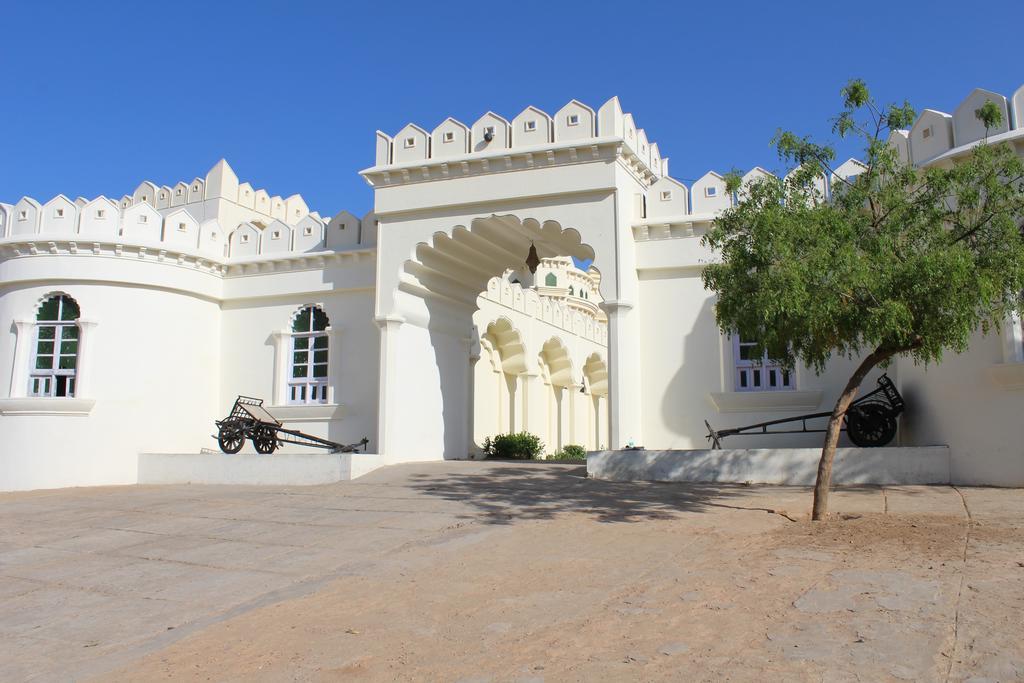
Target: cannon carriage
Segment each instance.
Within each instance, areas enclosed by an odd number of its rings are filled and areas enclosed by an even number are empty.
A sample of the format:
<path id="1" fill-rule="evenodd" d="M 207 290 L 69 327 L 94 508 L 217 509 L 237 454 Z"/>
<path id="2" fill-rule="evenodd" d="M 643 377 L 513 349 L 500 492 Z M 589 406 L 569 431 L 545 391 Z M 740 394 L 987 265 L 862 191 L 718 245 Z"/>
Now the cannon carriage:
<path id="1" fill-rule="evenodd" d="M 904 400 L 890 378 L 884 373 L 878 380 L 878 388 L 852 402 L 846 413 L 841 431 L 846 431 L 851 442 L 858 447 L 881 447 L 892 441 L 897 431 L 897 419 L 905 407 Z M 832 411 L 827 411 L 763 422 L 745 426 L 716 430 L 705 420 L 709 433 L 706 437 L 714 449 L 721 449 L 721 440 L 727 436 L 765 434 L 821 433 L 826 429 L 809 428 L 807 422 L 811 420 L 830 417 Z M 770 429 L 771 427 L 800 423 L 800 429 Z"/>
<path id="2" fill-rule="evenodd" d="M 354 444 L 343 445 L 295 430 L 287 429 L 263 407 L 263 400 L 245 396 L 238 396 L 229 415 L 223 419 L 215 422 L 218 428 L 217 440 L 220 448 L 224 453 L 234 454 L 239 452 L 247 439 L 251 441 L 258 454 L 271 454 L 283 443 L 327 449 L 330 453 L 354 452 L 361 448 L 365 451 L 369 440 L 365 438 Z"/>

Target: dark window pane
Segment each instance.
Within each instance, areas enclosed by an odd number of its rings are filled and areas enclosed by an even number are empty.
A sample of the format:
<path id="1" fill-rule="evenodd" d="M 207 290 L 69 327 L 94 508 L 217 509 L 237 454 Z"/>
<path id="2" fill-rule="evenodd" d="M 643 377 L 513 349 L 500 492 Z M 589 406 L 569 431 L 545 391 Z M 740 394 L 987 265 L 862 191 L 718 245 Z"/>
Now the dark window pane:
<path id="1" fill-rule="evenodd" d="M 79 330 L 77 326 L 71 325 L 73 326 L 64 326 L 61 337 L 65 340 L 75 340 L 79 338 Z"/>
<path id="2" fill-rule="evenodd" d="M 746 372 L 740 372 L 740 384 L 741 388 L 746 388 L 748 385 L 748 378 Z"/>
<path id="3" fill-rule="evenodd" d="M 325 348 L 325 350 L 318 350 L 314 352 L 314 363 L 328 363 L 328 352 Z"/>
<path id="4" fill-rule="evenodd" d="M 41 355 L 52 354 L 54 350 L 54 341 L 39 341 L 37 347 L 37 353 Z"/>
<path id="5" fill-rule="evenodd" d="M 37 314 L 37 320 L 44 321 L 52 321 L 57 320 L 59 305 L 59 297 L 52 297 L 48 299 L 41 305 Z"/>
<path id="6" fill-rule="evenodd" d="M 777 387 L 777 374 L 775 370 L 769 370 L 769 383 L 771 387 Z"/>
<path id="7" fill-rule="evenodd" d="M 310 331 L 310 307 L 305 307 L 296 317 L 293 326 L 293 332 L 306 332 Z"/>
<path id="8" fill-rule="evenodd" d="M 38 356 L 36 362 L 36 369 L 53 369 L 53 356 Z"/>
<path id="9" fill-rule="evenodd" d="M 61 320 L 69 321 L 72 320 L 76 320 L 80 315 L 77 303 L 69 297 L 63 296 L 60 297 L 62 302 L 61 311 Z"/>
<path id="10" fill-rule="evenodd" d="M 329 324 L 327 315 L 324 312 L 317 308 L 313 308 L 313 314 L 314 318 L 313 325 L 313 331 L 324 331 Z"/>
<path id="11" fill-rule="evenodd" d="M 61 356 L 59 362 L 59 369 L 66 369 L 64 370 L 72 369 L 72 370 L 76 368 L 76 356 Z"/>
<path id="12" fill-rule="evenodd" d="M 297 364 L 303 364 L 308 362 L 309 355 L 308 351 L 295 351 L 294 354 L 294 358 L 293 362 Z"/>
<path id="13" fill-rule="evenodd" d="M 77 352 L 77 340 L 73 340 L 71 341 L 65 341 L 61 343 L 60 348 L 60 354 L 66 354 L 75 355 Z M 42 345 L 43 341 L 39 344 Z"/>
<path id="14" fill-rule="evenodd" d="M 761 387 L 761 373 L 758 371 L 756 371 L 752 373 L 753 375 L 753 381 L 754 387 Z"/>
<path id="15" fill-rule="evenodd" d="M 68 396 L 74 396 L 75 391 L 76 377 L 68 377 Z"/>
<path id="16" fill-rule="evenodd" d="M 293 368 L 293 377 L 299 378 L 307 376 L 307 365 L 294 365 Z"/>
<path id="17" fill-rule="evenodd" d="M 38 328 L 38 335 L 39 339 L 47 339 L 51 340 L 55 338 L 55 327 L 51 326 L 42 326 Z"/>
<path id="18" fill-rule="evenodd" d="M 57 397 L 64 397 L 68 395 L 67 377 L 63 376 L 58 376 L 56 379 L 56 385 L 54 395 Z"/>
<path id="19" fill-rule="evenodd" d="M 309 337 L 298 337 L 294 339 L 294 349 L 309 349 Z"/>
<path id="20" fill-rule="evenodd" d="M 314 377 L 321 378 L 327 377 L 328 370 L 326 364 L 314 364 Z"/>
<path id="21" fill-rule="evenodd" d="M 318 336 L 313 338 L 313 347 L 316 349 L 326 349 L 328 346 L 328 340 L 327 336 Z"/>

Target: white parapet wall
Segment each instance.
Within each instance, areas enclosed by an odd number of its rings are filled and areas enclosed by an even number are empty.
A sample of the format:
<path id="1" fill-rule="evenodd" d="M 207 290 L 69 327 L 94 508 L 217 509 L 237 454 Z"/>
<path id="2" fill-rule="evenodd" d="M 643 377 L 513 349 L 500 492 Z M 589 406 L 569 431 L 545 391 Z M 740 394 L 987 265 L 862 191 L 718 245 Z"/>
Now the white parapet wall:
<path id="1" fill-rule="evenodd" d="M 693 482 L 726 483 L 756 483 L 786 485 L 813 485 L 822 450 L 814 448 L 778 448 L 773 449 L 671 450 L 623 450 L 591 452 L 587 457 L 587 473 L 590 478 L 614 481 Z M 833 467 L 833 483 L 839 485 L 883 485 L 950 484 L 950 449 L 946 446 L 920 447 L 838 448 Z"/>
<path id="2" fill-rule="evenodd" d="M 354 479 L 387 464 L 380 455 L 368 453 L 279 453 L 271 455 L 203 453 L 145 453 L 138 456 L 138 484 L 206 484 L 229 485 L 266 485 L 289 486 L 326 484 Z"/>

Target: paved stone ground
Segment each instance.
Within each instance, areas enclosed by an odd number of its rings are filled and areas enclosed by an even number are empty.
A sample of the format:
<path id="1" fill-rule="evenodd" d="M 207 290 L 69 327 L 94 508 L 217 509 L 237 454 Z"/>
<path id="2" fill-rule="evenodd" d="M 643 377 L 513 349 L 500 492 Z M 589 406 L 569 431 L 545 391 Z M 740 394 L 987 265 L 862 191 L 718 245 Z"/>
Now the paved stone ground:
<path id="1" fill-rule="evenodd" d="M 345 676 L 373 680 L 925 680 L 1024 680 L 1024 492 L 1017 490 L 906 487 L 841 490 L 832 496 L 837 519 L 821 525 L 802 521 L 811 498 L 806 488 L 623 484 L 587 480 L 575 465 L 466 462 L 388 467 L 358 481 L 322 487 L 113 487 L 0 495 L 0 680 L 124 679 L 327 680 Z"/>

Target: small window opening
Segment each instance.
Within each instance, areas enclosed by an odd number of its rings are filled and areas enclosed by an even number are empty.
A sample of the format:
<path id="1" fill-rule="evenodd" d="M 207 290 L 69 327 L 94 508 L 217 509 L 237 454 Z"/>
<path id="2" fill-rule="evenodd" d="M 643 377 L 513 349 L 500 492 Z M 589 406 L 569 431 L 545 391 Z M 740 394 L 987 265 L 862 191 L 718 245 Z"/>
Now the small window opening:
<path id="1" fill-rule="evenodd" d="M 249 237 L 251 237 L 247 234 L 242 234 L 240 238 L 240 242 L 241 244 L 245 244 L 249 242 Z"/>
<path id="2" fill-rule="evenodd" d="M 666 190 L 661 192 L 661 200 L 664 201 L 670 201 L 672 198 L 672 193 L 670 190 Z"/>
<path id="3" fill-rule="evenodd" d="M 187 230 L 187 224 L 183 222 L 182 222 L 178 224 L 178 231 L 181 232 L 186 232 Z"/>
<path id="4" fill-rule="evenodd" d="M 21 221 L 27 220 L 27 211 L 23 210 L 22 209 L 19 213 L 19 220 L 23 220 Z"/>
<path id="5" fill-rule="evenodd" d="M 307 226 L 303 228 L 303 235 L 306 236 L 311 236 L 313 233 L 313 229 L 311 226 Z"/>
<path id="6" fill-rule="evenodd" d="M 278 230 L 274 230 L 272 233 L 272 239 L 276 240 L 280 239 L 282 233 Z"/>
<path id="7" fill-rule="evenodd" d="M 182 194 L 182 189 L 180 188 L 179 187 L 176 191 L 176 195 L 179 196 L 183 195 Z"/>
<path id="8" fill-rule="evenodd" d="M 931 137 L 932 135 L 932 129 L 930 126 L 925 128 L 922 131 L 922 139 L 927 139 Z"/>
<path id="9" fill-rule="evenodd" d="M 148 222 L 148 216 L 144 214 L 138 217 L 138 223 L 139 223 L 143 224 Z"/>
<path id="10" fill-rule="evenodd" d="M 535 131 L 537 127 L 537 123 L 536 120 L 528 120 L 524 122 L 524 130 L 528 132 Z"/>
<path id="11" fill-rule="evenodd" d="M 404 143 L 404 148 L 411 148 L 415 147 L 416 143 L 415 137 L 406 137 Z"/>
<path id="12" fill-rule="evenodd" d="M 567 124 L 570 126 L 575 126 L 579 124 L 579 114 L 570 114 L 567 118 Z"/>
<path id="13" fill-rule="evenodd" d="M 58 218 L 63 218 L 64 216 L 64 209 L 62 208 L 57 208 L 55 212 L 55 216 Z"/>
<path id="14" fill-rule="evenodd" d="M 448 131 L 443 133 L 443 142 L 447 143 L 454 141 L 454 132 Z"/>
<path id="15" fill-rule="evenodd" d="M 98 209 L 95 214 L 97 219 L 105 219 L 105 210 L 101 209 Z"/>
<path id="16" fill-rule="evenodd" d="M 709 186 L 705 188 L 705 197 L 713 197 L 717 196 L 717 187 L 713 186 Z"/>

